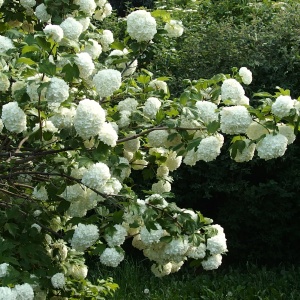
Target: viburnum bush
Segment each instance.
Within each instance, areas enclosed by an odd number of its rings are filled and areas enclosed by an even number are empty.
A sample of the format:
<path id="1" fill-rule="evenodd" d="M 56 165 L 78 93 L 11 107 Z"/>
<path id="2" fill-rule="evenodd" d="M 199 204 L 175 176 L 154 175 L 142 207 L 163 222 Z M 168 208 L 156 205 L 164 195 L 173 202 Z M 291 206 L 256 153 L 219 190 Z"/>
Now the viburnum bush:
<path id="1" fill-rule="evenodd" d="M 266 160 L 284 155 L 287 145 L 293 142 L 299 126 L 300 104 L 281 88 L 276 95 L 265 93 L 256 94 L 258 106 L 251 107 L 242 85 L 251 84 L 252 74 L 247 68 L 233 69 L 233 75 L 219 74 L 210 79 L 185 80 L 186 88 L 179 98 L 173 98 L 168 88 L 166 76 L 155 78 L 152 73 L 139 67 L 139 59 L 146 55 L 147 48 L 158 47 L 160 39 L 177 37 L 184 33 L 180 22 L 173 20 L 168 12 L 136 10 L 126 18 L 127 34 L 124 40 L 118 40 L 111 31 L 100 27 L 102 20 L 111 14 L 111 5 L 105 0 L 55 0 L 49 1 L 22 0 L 18 1 L 0 1 L 0 92 L 1 110 L 0 129 L 1 135 L 0 214 L 0 299 L 103 299 L 117 288 L 110 278 L 91 283 L 87 278 L 88 268 L 85 262 L 86 255 L 98 256 L 101 263 L 116 268 L 124 258 L 123 242 L 131 237 L 133 246 L 140 250 L 153 263 L 151 271 L 159 277 L 178 271 L 187 259 L 195 259 L 206 271 L 220 267 L 223 254 L 227 252 L 226 238 L 222 227 L 200 213 L 179 207 L 171 201 L 172 173 L 183 163 L 192 166 L 201 160 L 208 162 L 214 160 L 220 153 L 225 137 L 232 139 L 230 149 L 231 157 L 238 162 L 251 160 L 256 150 L 259 157 Z M 151 190 L 145 190 L 134 182 L 132 174 L 140 173 L 151 180 Z"/>

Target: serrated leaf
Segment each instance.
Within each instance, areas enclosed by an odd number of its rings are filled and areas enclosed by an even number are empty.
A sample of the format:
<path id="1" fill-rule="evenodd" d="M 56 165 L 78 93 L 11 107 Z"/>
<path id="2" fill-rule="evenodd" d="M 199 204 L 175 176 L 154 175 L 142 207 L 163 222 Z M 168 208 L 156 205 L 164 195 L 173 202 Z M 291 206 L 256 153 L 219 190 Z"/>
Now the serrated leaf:
<path id="1" fill-rule="evenodd" d="M 118 50 L 123 50 L 125 47 L 124 43 L 118 41 L 114 41 L 111 45 L 110 43 L 110 48 Z"/>
<path id="2" fill-rule="evenodd" d="M 187 105 L 185 104 L 189 101 L 187 100 L 190 100 L 190 92 L 188 91 L 186 91 L 182 93 L 179 99 L 181 104 L 183 105 Z"/>
<path id="3" fill-rule="evenodd" d="M 169 22 L 171 20 L 171 16 L 170 13 L 165 10 L 156 10 L 151 12 L 151 15 L 156 18 L 163 18 L 161 19 L 165 22 Z"/>
<path id="4" fill-rule="evenodd" d="M 77 65 L 76 64 L 72 65 L 70 64 L 66 64 L 63 68 L 61 72 L 65 74 L 64 79 L 68 82 L 72 82 L 74 78 L 79 78 L 79 70 Z"/>
<path id="5" fill-rule="evenodd" d="M 141 75 L 137 77 L 137 82 L 141 83 L 142 84 L 148 84 L 146 83 L 150 82 L 151 78 L 150 76 L 145 75 Z"/>

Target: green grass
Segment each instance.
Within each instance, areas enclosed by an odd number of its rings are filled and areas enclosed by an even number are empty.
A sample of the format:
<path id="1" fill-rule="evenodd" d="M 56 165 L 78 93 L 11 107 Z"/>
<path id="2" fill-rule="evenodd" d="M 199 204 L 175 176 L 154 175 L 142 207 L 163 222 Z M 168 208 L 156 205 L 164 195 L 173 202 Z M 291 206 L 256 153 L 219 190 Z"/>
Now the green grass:
<path id="1" fill-rule="evenodd" d="M 296 300 L 300 299 L 300 266 L 280 266 L 273 268 L 260 267 L 252 265 L 247 265 L 243 267 L 234 268 L 230 267 L 223 267 L 218 270 L 212 271 L 197 270 L 187 267 L 177 273 L 161 278 L 157 278 L 152 275 L 149 265 L 145 262 L 129 259 L 123 262 L 118 268 L 114 269 L 105 267 L 99 263 L 95 264 L 90 274 L 91 279 L 100 278 L 113 277 L 115 282 L 119 284 L 120 288 L 111 299 L 128 300 L 177 300 L 181 299 L 192 300 L 219 300 L 223 299 L 230 300 L 250 300 L 254 299 L 263 300 Z M 149 290 L 148 294 L 144 293 L 145 288 Z"/>

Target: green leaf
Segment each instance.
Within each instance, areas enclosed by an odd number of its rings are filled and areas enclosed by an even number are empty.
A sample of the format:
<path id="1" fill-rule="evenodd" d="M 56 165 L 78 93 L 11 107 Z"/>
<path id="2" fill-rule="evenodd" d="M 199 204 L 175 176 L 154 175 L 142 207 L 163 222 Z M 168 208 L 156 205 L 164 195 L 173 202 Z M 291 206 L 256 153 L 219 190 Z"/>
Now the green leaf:
<path id="1" fill-rule="evenodd" d="M 39 72 L 45 74 L 52 76 L 54 76 L 56 73 L 56 65 L 52 63 L 47 59 L 43 59 L 45 60 L 42 60 L 39 66 Z"/>
<path id="2" fill-rule="evenodd" d="M 156 122 L 159 123 L 163 121 L 166 115 L 164 111 L 161 109 L 160 108 L 156 114 Z"/>
<path id="3" fill-rule="evenodd" d="M 145 75 L 141 75 L 137 77 L 137 81 L 142 84 L 146 84 L 150 82 L 151 78 L 150 76 Z"/>
<path id="4" fill-rule="evenodd" d="M 163 18 L 161 19 L 165 22 L 169 22 L 171 20 L 171 16 L 170 13 L 165 10 L 154 10 L 156 11 L 152 11 L 151 14 L 154 18 Z"/>
<path id="5" fill-rule="evenodd" d="M 244 149 L 245 149 L 246 145 L 245 141 L 240 139 L 241 140 L 237 140 L 232 144 L 231 149 L 231 157 L 234 158 L 236 157 L 237 153 L 238 150 L 241 154 Z"/>
<path id="6" fill-rule="evenodd" d="M 182 93 L 180 97 L 180 102 L 182 105 L 186 105 L 188 101 L 189 99 L 190 101 L 190 91 L 186 91 Z"/>
<path id="7" fill-rule="evenodd" d="M 4 229 L 10 233 L 13 237 L 17 237 L 16 236 L 18 230 L 18 226 L 14 223 L 7 223 L 4 225 Z"/>
<path id="8" fill-rule="evenodd" d="M 123 50 L 125 47 L 124 43 L 118 41 L 114 41 L 111 45 L 110 43 L 110 47 L 113 49 L 119 50 Z"/>
<path id="9" fill-rule="evenodd" d="M 40 47 L 38 45 L 34 44 L 32 45 L 27 45 L 22 48 L 22 54 L 24 54 L 30 52 L 40 51 Z"/>
<path id="10" fill-rule="evenodd" d="M 32 65 L 37 64 L 36 62 L 29 58 L 24 57 L 20 57 L 17 61 L 17 64 L 21 64 L 21 63 L 29 65 Z"/>
<path id="11" fill-rule="evenodd" d="M 218 121 L 214 121 L 210 122 L 207 126 L 207 129 L 208 133 L 212 134 L 216 132 L 220 127 L 220 122 Z"/>
<path id="12" fill-rule="evenodd" d="M 189 142 L 186 148 L 187 151 L 189 151 L 193 149 L 197 150 L 194 148 L 198 147 L 202 139 L 203 138 L 198 138 L 196 139 L 195 139 Z"/>
<path id="13" fill-rule="evenodd" d="M 68 82 L 72 82 L 74 78 L 79 78 L 79 70 L 77 65 L 76 64 L 72 65 L 70 64 L 66 64 L 63 68 L 61 72 L 65 74 L 64 79 Z"/>
<path id="14" fill-rule="evenodd" d="M 42 36 L 36 36 L 35 38 L 39 46 L 46 51 L 49 52 L 51 51 L 51 43 L 49 43 L 46 39 L 46 37 Z"/>

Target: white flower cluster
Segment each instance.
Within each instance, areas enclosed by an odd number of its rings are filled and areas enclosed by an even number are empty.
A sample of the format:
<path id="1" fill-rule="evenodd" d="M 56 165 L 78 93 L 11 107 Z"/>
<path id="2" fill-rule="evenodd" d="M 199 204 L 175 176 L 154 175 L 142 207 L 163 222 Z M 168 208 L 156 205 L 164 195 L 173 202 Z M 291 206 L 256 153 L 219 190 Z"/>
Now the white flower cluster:
<path id="1" fill-rule="evenodd" d="M 184 29 L 181 21 L 173 20 L 171 20 L 167 23 L 166 23 L 164 28 L 167 32 L 169 37 L 173 37 L 175 38 L 180 37 L 183 33 Z"/>
<path id="2" fill-rule="evenodd" d="M 224 107 L 220 113 L 221 119 L 221 129 L 223 133 L 230 134 L 236 134 L 245 133 L 247 130 L 248 126 L 252 123 L 252 119 L 246 107 L 237 105 L 239 106 Z"/>
<path id="3" fill-rule="evenodd" d="M 285 136 L 288 140 L 288 145 L 293 143 L 295 141 L 296 137 L 295 133 L 294 135 L 294 131 L 293 127 L 290 126 L 285 124 L 278 124 L 278 129 L 279 133 Z"/>
<path id="4" fill-rule="evenodd" d="M 102 190 L 101 189 L 107 182 L 110 178 L 111 176 L 110 171 L 107 165 L 101 162 L 97 162 L 99 163 L 94 164 L 88 168 L 88 169 L 84 174 L 82 178 L 82 183 L 88 187 L 98 190 Z"/>
<path id="5" fill-rule="evenodd" d="M 98 136 L 99 140 L 100 140 L 104 143 L 112 147 L 115 147 L 118 139 L 118 135 L 111 123 L 106 122 L 104 123 L 103 123 L 99 131 Z"/>
<path id="6" fill-rule="evenodd" d="M 226 238 L 223 229 L 220 225 L 216 224 L 211 226 L 215 229 L 217 229 L 217 234 L 207 239 L 207 243 L 206 247 L 208 251 L 209 250 L 211 255 L 214 255 L 221 254 L 228 251 L 227 249 Z"/>
<path id="7" fill-rule="evenodd" d="M 122 75 L 125 77 L 132 75 L 135 71 L 137 67 L 138 63 L 138 62 L 135 58 L 135 60 L 127 62 L 124 62 L 116 64 L 116 66 L 117 68 L 122 70 Z M 126 55 L 129 53 L 127 49 L 125 47 L 122 52 L 122 50 L 113 50 L 110 54 L 109 56 L 111 57 L 116 56 L 126 58 Z"/>
<path id="8" fill-rule="evenodd" d="M 94 0 L 75 0 L 74 3 L 74 4 L 79 5 L 79 11 L 81 11 L 87 15 L 90 16 L 92 16 L 95 11 L 96 7 L 96 4 Z"/>
<path id="9" fill-rule="evenodd" d="M 268 129 L 264 127 L 264 126 L 263 122 L 262 124 L 257 121 L 253 121 L 248 127 L 246 131 L 247 136 L 252 140 L 256 140 L 260 138 L 261 136 L 269 133 Z"/>
<path id="10" fill-rule="evenodd" d="M 10 38 L 0 35 L 0 54 L 2 54 L 9 50 L 14 48 L 14 46 L 12 40 Z"/>
<path id="11" fill-rule="evenodd" d="M 209 257 L 205 260 L 201 262 L 202 267 L 206 270 L 212 270 L 216 269 L 221 265 L 222 261 L 222 256 L 221 254 L 217 254 Z"/>
<path id="12" fill-rule="evenodd" d="M 2 116 L 1 116 L 3 123 L 7 130 L 12 131 L 10 132 L 20 133 L 26 130 L 26 115 L 22 109 L 19 106 L 17 102 L 10 102 L 2 106 Z"/>
<path id="13" fill-rule="evenodd" d="M 93 82 L 95 86 L 97 92 L 100 97 L 106 97 L 111 96 L 114 92 L 120 88 L 122 77 L 121 79 L 121 74 L 119 71 L 112 69 L 106 69 L 98 72 L 93 78 Z"/>
<path id="14" fill-rule="evenodd" d="M 197 156 L 197 160 L 202 160 L 206 162 L 209 162 L 216 159 L 216 157 L 220 154 L 222 145 L 223 145 L 223 139 L 220 139 L 220 135 L 218 136 L 210 136 L 205 138 L 201 140 L 197 150 L 196 152 Z"/>
<path id="15" fill-rule="evenodd" d="M 144 105 L 143 112 L 145 115 L 151 119 L 155 118 L 156 114 L 161 106 L 161 102 L 158 98 L 154 97 L 149 97 L 146 101 Z"/>
<path id="16" fill-rule="evenodd" d="M 124 150 L 128 152 L 135 153 L 140 147 L 140 139 L 138 138 L 134 138 L 136 139 L 129 140 L 124 142 Z M 125 137 L 127 138 L 135 136 L 136 133 L 135 132 L 131 132 Z"/>
<path id="17" fill-rule="evenodd" d="M 169 134 L 167 130 L 157 130 L 150 132 L 147 137 L 148 139 L 148 143 L 150 147 L 166 147 L 167 141 Z"/>
<path id="18" fill-rule="evenodd" d="M 57 273 L 51 277 L 51 282 L 54 288 L 57 289 L 62 289 L 64 287 L 65 283 L 65 277 L 63 273 Z"/>
<path id="19" fill-rule="evenodd" d="M 252 72 L 248 69 L 245 67 L 241 67 L 239 70 L 239 75 L 241 76 L 243 83 L 249 85 L 252 81 Z"/>
<path id="20" fill-rule="evenodd" d="M 85 279 L 88 273 L 88 269 L 86 265 L 82 263 L 78 263 L 80 264 L 68 264 L 67 267 L 67 275 L 69 275 L 78 280 Z"/>
<path id="21" fill-rule="evenodd" d="M 17 284 L 14 288 L 4 287 L 0 287 L 0 300 L 33 300 L 34 298 L 34 292 L 32 286 L 27 283 L 21 284 L 23 285 Z"/>
<path id="22" fill-rule="evenodd" d="M 247 139 L 242 140 L 245 142 L 245 147 L 241 152 L 238 150 L 235 157 L 233 159 L 237 162 L 246 162 L 252 160 L 252 158 L 253 158 L 256 146 L 255 143 L 252 143 L 251 145 L 251 140 Z M 231 149 L 230 152 L 231 153 L 232 153 Z"/>
<path id="23" fill-rule="evenodd" d="M 200 119 L 205 124 L 209 124 L 210 122 L 217 121 L 218 119 L 218 112 L 216 112 L 217 108 L 218 108 L 217 105 L 211 102 L 207 101 L 197 101 L 196 103 L 196 107 L 197 107 Z"/>
<path id="24" fill-rule="evenodd" d="M 279 117 L 282 118 L 289 116 L 291 110 L 294 106 L 294 102 L 291 98 L 290 96 L 286 96 L 280 95 L 282 96 L 277 97 L 274 103 L 272 104 L 271 111 L 274 115 Z"/>
<path id="25" fill-rule="evenodd" d="M 50 105 L 51 107 L 51 104 L 59 104 L 68 99 L 69 95 L 69 85 L 62 79 L 57 77 L 53 77 L 52 79 L 51 77 L 50 83 L 47 89 L 46 95 L 46 99 Z"/>
<path id="26" fill-rule="evenodd" d="M 124 242 L 127 234 L 127 230 L 121 225 L 120 224 L 116 224 L 115 226 L 114 224 L 114 230 L 115 230 L 112 235 L 107 234 L 105 235 L 105 239 L 109 247 L 113 248 L 113 247 L 122 245 Z"/>
<path id="27" fill-rule="evenodd" d="M 89 247 L 93 245 L 99 238 L 99 232 L 97 226 L 92 224 L 86 225 L 79 223 L 77 227 L 76 226 L 75 231 L 71 240 L 71 247 L 77 251 L 81 252 L 85 250 Z"/>
<path id="28" fill-rule="evenodd" d="M 0 9 L 3 4 L 4 0 L 0 0 Z"/>
<path id="29" fill-rule="evenodd" d="M 245 92 L 243 88 L 239 82 L 237 80 L 233 79 L 227 79 L 222 83 L 221 90 L 221 99 L 224 101 L 230 99 L 234 105 L 240 105 L 243 98 L 245 94 Z"/>
<path id="30" fill-rule="evenodd" d="M 130 117 L 132 113 L 136 111 L 138 104 L 138 102 L 133 98 L 127 98 L 119 102 L 117 108 L 120 113 L 120 118 L 117 122 L 118 126 L 121 128 L 128 126 L 130 123 Z"/>
<path id="31" fill-rule="evenodd" d="M 160 238 L 164 236 L 165 232 L 162 228 L 160 224 L 156 223 L 155 224 L 156 229 L 150 229 L 150 231 L 145 227 L 147 226 L 142 226 L 140 230 L 140 239 L 144 245 L 148 246 L 154 243 L 155 243 L 159 242 Z"/>
<path id="32" fill-rule="evenodd" d="M 114 38 L 113 33 L 109 30 L 103 30 L 103 32 L 100 38 L 100 41 L 102 48 L 103 51 L 106 52 L 110 49 L 110 44 L 114 42 Z"/>
<path id="33" fill-rule="evenodd" d="M 34 0 L 20 0 L 20 5 L 22 5 L 25 9 L 29 9 L 34 6 L 36 5 L 36 1 Z"/>
<path id="34" fill-rule="evenodd" d="M 55 42 L 59 42 L 63 39 L 64 35 L 64 31 L 63 30 L 59 25 L 54 25 L 48 24 L 43 30 L 46 35 L 52 38 Z"/>
<path id="35" fill-rule="evenodd" d="M 98 135 L 101 127 L 105 121 L 105 112 L 100 105 L 95 100 L 85 99 L 80 101 L 77 107 L 76 112 L 74 119 L 74 124 L 77 134 L 85 140 L 91 137 Z"/>
<path id="36" fill-rule="evenodd" d="M 102 254 L 100 256 L 100 262 L 105 265 L 108 266 L 113 267 L 117 267 L 124 258 L 124 254 L 114 248 L 106 248 Z"/>
<path id="37" fill-rule="evenodd" d="M 3 74 L 5 73 L 0 72 L 0 92 L 5 92 L 9 89 L 10 85 L 10 82 L 7 76 L 8 75 Z"/>
<path id="38" fill-rule="evenodd" d="M 47 201 L 48 199 L 48 194 L 46 190 L 45 186 L 42 186 L 38 188 L 37 186 L 36 186 L 33 191 L 32 196 L 37 199 L 43 201 Z"/>
<path id="39" fill-rule="evenodd" d="M 287 148 L 288 140 L 284 135 L 280 134 L 276 134 L 276 135 L 272 134 L 268 134 L 261 140 L 260 140 L 256 147 L 258 154 L 259 157 L 266 160 L 283 156 Z"/>
<path id="40" fill-rule="evenodd" d="M 168 92 L 168 87 L 166 82 L 161 80 L 155 79 L 149 82 L 149 87 L 150 87 L 157 91 L 161 91 L 162 90 L 166 95 Z"/>
<path id="41" fill-rule="evenodd" d="M 77 41 L 80 35 L 83 31 L 83 25 L 72 17 L 69 17 L 63 21 L 60 25 L 63 31 L 64 37 L 72 41 Z"/>
<path id="42" fill-rule="evenodd" d="M 51 18 L 51 16 L 52 15 L 48 14 L 47 10 L 47 6 L 43 3 L 42 3 L 36 7 L 35 12 L 36 17 L 42 22 L 49 22 Z"/>
<path id="43" fill-rule="evenodd" d="M 2 278 L 8 275 L 8 270 L 9 264 L 7 263 L 4 263 L 0 264 L 0 278 Z"/>
<path id="44" fill-rule="evenodd" d="M 97 59 L 100 55 L 102 52 L 102 47 L 96 40 L 90 39 L 89 39 L 86 44 L 83 51 L 89 54 L 92 58 L 93 59 Z"/>
<path id="45" fill-rule="evenodd" d="M 160 180 L 156 183 L 152 184 L 151 190 L 155 193 L 158 194 L 162 194 L 168 192 L 172 191 L 171 190 L 171 185 L 169 181 L 164 180 Z"/>
<path id="46" fill-rule="evenodd" d="M 56 128 L 60 129 L 65 128 L 69 128 L 73 125 L 74 119 L 75 113 L 76 115 L 76 110 L 74 106 L 73 106 L 69 108 L 63 107 L 59 107 L 54 114 L 54 115 L 49 118 L 49 119 L 53 124 Z"/>
<path id="47" fill-rule="evenodd" d="M 80 75 L 81 78 L 86 79 L 92 74 L 95 68 L 95 66 L 92 60 L 92 57 L 86 52 L 80 52 L 82 53 L 77 53 L 75 58 L 74 61 L 75 63 L 78 67 Z"/>
<path id="48" fill-rule="evenodd" d="M 97 6 L 101 8 L 99 10 L 98 8 L 95 12 L 94 16 L 93 16 L 95 20 L 101 21 L 108 16 L 111 15 L 112 11 L 112 6 L 105 0 L 100 0 L 96 1 Z"/>
<path id="49" fill-rule="evenodd" d="M 156 22 L 155 18 L 153 18 L 149 12 L 142 10 L 138 10 L 131 13 L 127 16 L 127 31 L 131 38 L 137 40 L 137 42 L 149 41 L 153 38 L 157 31 L 156 28 Z"/>

